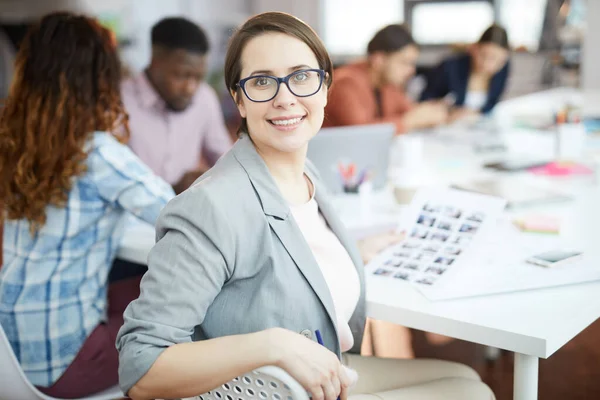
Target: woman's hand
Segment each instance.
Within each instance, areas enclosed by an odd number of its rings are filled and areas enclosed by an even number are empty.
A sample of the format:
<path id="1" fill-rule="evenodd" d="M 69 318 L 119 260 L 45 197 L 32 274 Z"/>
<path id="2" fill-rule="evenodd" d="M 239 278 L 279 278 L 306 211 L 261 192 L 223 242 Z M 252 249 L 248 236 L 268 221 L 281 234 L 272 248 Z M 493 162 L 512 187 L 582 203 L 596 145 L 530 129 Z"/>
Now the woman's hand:
<path id="1" fill-rule="evenodd" d="M 273 352 L 274 364 L 287 372 L 311 394 L 313 400 L 336 400 L 338 396 L 343 400 L 347 399 L 347 390 L 351 383 L 350 379 L 336 355 L 325 347 L 297 333 L 281 328 L 275 328 L 264 331 L 265 339 Z"/>
<path id="2" fill-rule="evenodd" d="M 358 245 L 364 264 L 367 264 L 382 251 L 391 246 L 402 241 L 405 237 L 404 231 L 401 233 L 389 232 L 387 233 L 371 236 L 359 241 Z"/>
<path id="3" fill-rule="evenodd" d="M 451 111 L 448 119 L 450 123 L 463 120 L 471 121 L 475 121 L 479 118 L 480 114 L 478 111 L 472 110 L 467 108 L 461 107 L 462 108 L 457 108 Z"/>
<path id="4" fill-rule="evenodd" d="M 442 101 L 436 100 L 438 101 L 428 101 L 416 104 L 413 108 L 405 113 L 404 118 L 404 122 L 407 131 L 416 130 L 426 128 L 430 128 L 445 124 L 448 120 L 448 106 Z"/>

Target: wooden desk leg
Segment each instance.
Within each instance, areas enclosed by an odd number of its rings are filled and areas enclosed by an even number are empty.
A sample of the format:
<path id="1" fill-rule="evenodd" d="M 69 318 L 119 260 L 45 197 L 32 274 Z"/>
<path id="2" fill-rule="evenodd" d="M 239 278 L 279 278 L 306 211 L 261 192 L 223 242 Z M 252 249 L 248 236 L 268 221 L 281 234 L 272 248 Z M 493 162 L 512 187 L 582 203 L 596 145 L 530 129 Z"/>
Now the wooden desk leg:
<path id="1" fill-rule="evenodd" d="M 514 400 L 536 400 L 538 395 L 538 365 L 539 360 L 537 357 L 518 353 L 515 353 L 514 374 Z"/>

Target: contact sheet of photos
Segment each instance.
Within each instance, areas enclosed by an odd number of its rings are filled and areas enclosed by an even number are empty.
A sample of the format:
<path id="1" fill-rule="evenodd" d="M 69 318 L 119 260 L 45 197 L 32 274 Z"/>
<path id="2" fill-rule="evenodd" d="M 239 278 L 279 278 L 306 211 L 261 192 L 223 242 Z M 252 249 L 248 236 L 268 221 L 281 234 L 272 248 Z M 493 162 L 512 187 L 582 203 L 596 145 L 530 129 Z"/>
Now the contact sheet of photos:
<path id="1" fill-rule="evenodd" d="M 490 218 L 494 224 L 503 208 L 502 200 L 450 189 L 445 189 L 449 194 L 445 196 L 438 194 L 432 197 L 424 193 L 417 195 L 411 204 L 409 213 L 410 217 L 400 229 L 406 233 L 406 239 L 383 252 L 377 260 L 369 264 L 368 269 L 375 275 L 409 282 L 421 287 L 434 286 L 458 264 L 461 258 Z"/>

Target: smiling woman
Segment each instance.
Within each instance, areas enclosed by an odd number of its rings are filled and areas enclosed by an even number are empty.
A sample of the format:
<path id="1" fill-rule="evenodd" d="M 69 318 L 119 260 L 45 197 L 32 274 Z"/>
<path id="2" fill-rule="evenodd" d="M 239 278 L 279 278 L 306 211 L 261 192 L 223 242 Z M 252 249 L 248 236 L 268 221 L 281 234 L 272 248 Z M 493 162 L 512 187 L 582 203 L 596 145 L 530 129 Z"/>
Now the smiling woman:
<path id="1" fill-rule="evenodd" d="M 252 17 L 232 37 L 226 58 L 225 81 L 243 119 L 237 143 L 195 185 L 168 204 L 157 224 L 157 242 L 149 256 L 149 267 L 141 286 L 141 295 L 126 311 L 117 343 L 120 354 L 120 380 L 123 390 L 135 399 L 190 397 L 205 393 L 242 374 L 265 365 L 278 365 L 292 376 L 317 400 L 346 400 L 354 380 L 342 360 L 363 374 L 364 385 L 353 388 L 355 394 L 397 389 L 398 397 L 414 394 L 429 398 L 435 393 L 455 394 L 455 398 L 492 399 L 491 393 L 470 368 L 446 362 L 381 360 L 342 353 L 360 350 L 365 324 L 365 287 L 361 254 L 336 214 L 312 165 L 306 159 L 307 144 L 321 128 L 332 72 L 331 61 L 321 41 L 311 28 L 290 14 L 271 12 Z M 400 239 L 389 235 L 380 245 L 373 253 Z M 314 340 L 316 330 L 322 332 L 323 346 Z M 373 385 L 372 373 L 383 386 Z"/>
<path id="2" fill-rule="evenodd" d="M 325 52 L 320 63 L 308 44 L 297 38 L 286 33 L 270 32 L 247 40 L 239 60 L 233 53 L 226 61 L 236 60 L 240 65 L 240 78 L 232 94 L 240 112 L 246 123 L 247 132 L 253 140 L 258 152 L 262 154 L 285 153 L 296 153 L 300 157 L 305 157 L 307 143 L 321 127 L 324 115 L 324 107 L 327 101 L 327 83 L 323 85 L 323 80 L 331 75 L 331 63 Z M 303 169 L 303 162 L 297 165 Z M 308 191 L 304 202 L 308 200 Z"/>

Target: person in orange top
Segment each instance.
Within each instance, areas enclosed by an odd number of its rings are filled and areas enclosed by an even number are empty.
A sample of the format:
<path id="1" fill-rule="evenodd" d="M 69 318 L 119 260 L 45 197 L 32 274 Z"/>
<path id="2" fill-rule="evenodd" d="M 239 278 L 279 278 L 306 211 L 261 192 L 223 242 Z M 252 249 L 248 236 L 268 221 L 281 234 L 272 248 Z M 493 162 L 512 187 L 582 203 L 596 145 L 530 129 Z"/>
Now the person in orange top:
<path id="1" fill-rule="evenodd" d="M 419 49 L 409 32 L 401 25 L 394 24 L 385 27 L 376 33 L 368 45 L 367 60 L 340 67 L 334 71 L 333 80 L 326 109 L 324 126 L 337 126 L 392 122 L 396 124 L 398 134 L 412 130 L 433 127 L 446 122 L 448 117 L 448 108 L 443 101 L 432 101 L 416 104 L 407 97 L 404 91 L 404 86 L 415 73 L 415 65 L 419 55 Z"/>

